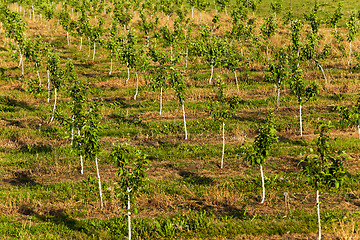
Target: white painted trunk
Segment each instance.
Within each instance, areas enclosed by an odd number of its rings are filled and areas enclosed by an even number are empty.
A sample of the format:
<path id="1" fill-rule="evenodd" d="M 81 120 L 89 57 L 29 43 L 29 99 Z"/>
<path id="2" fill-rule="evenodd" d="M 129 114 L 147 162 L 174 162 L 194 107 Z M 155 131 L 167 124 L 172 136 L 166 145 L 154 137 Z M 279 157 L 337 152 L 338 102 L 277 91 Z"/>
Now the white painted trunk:
<path id="1" fill-rule="evenodd" d="M 67 43 L 69 47 L 70 42 L 69 38 L 69 34 L 67 30 Z"/>
<path id="2" fill-rule="evenodd" d="M 127 61 L 127 70 L 128 76 L 126 80 L 126 84 L 127 84 L 130 77 L 129 65 Z"/>
<path id="3" fill-rule="evenodd" d="M 71 136 L 71 146 L 73 146 L 74 132 L 74 125 L 73 127 L 74 121 L 74 115 L 72 115 L 72 121 Z"/>
<path id="4" fill-rule="evenodd" d="M 238 80 L 237 76 L 236 71 L 235 69 L 234 72 L 236 82 L 237 90 L 237 94 L 239 94 L 239 89 Z"/>
<path id="5" fill-rule="evenodd" d="M 82 36 L 80 39 L 80 46 L 79 50 L 81 51 L 82 47 Z"/>
<path id="6" fill-rule="evenodd" d="M 80 151 L 80 156 L 81 170 L 81 174 L 85 173 L 84 172 L 83 157 L 81 149 Z M 78 136 L 80 136 L 80 130 L 78 127 Z M 81 146 L 81 143 L 78 144 Z"/>
<path id="7" fill-rule="evenodd" d="M 130 195 L 131 189 L 127 188 L 128 196 L 128 207 L 127 205 L 128 213 L 128 239 L 131 240 L 131 218 L 130 205 L 131 201 L 130 203 Z"/>
<path id="8" fill-rule="evenodd" d="M 88 38 L 88 42 L 89 48 L 88 57 L 90 57 L 91 52 L 91 48 L 90 44 L 91 46 L 90 38 Z"/>
<path id="9" fill-rule="evenodd" d="M 185 63 L 185 67 L 187 70 L 188 62 L 188 48 L 186 48 L 186 56 Z"/>
<path id="10" fill-rule="evenodd" d="M 300 127 L 300 135 L 303 136 L 302 127 L 302 106 L 300 103 L 299 108 L 299 113 Z"/>
<path id="11" fill-rule="evenodd" d="M 187 132 L 187 128 L 185 114 L 184 103 L 182 103 L 183 116 L 184 124 L 185 138 L 186 141 L 187 139 L 187 134 L 188 136 Z"/>
<path id="12" fill-rule="evenodd" d="M 39 72 L 37 68 L 37 64 L 36 62 L 36 67 L 37 71 L 36 69 L 39 82 L 39 87 L 43 86 L 42 85 L 41 78 Z"/>
<path id="13" fill-rule="evenodd" d="M 222 145 L 222 154 L 221 163 L 221 167 L 220 167 L 222 170 L 224 163 L 224 158 L 225 142 L 225 122 L 223 122 L 222 131 L 223 144 Z"/>
<path id="14" fill-rule="evenodd" d="M 268 44 L 266 47 L 266 52 L 267 60 L 269 60 L 269 55 Z"/>
<path id="15" fill-rule="evenodd" d="M 360 127 L 359 122 L 357 126 L 358 130 L 359 138 L 360 140 Z"/>
<path id="16" fill-rule="evenodd" d="M 192 20 L 194 17 L 193 18 L 194 13 L 194 8 L 193 6 L 191 10 L 192 12 Z"/>
<path id="17" fill-rule="evenodd" d="M 111 59 L 110 66 L 110 70 L 109 75 L 113 74 L 112 73 L 113 62 L 112 57 L 112 49 L 111 51 L 111 57 L 110 61 Z"/>
<path id="18" fill-rule="evenodd" d="M 55 90 L 53 91 L 55 91 L 54 102 L 53 110 L 51 120 L 50 118 L 50 122 L 52 122 L 54 118 L 55 108 L 56 110 L 57 96 L 57 89 L 55 86 Z"/>
<path id="19" fill-rule="evenodd" d="M 172 44 L 170 44 L 170 50 L 171 56 L 171 60 L 173 60 L 173 51 Z"/>
<path id="20" fill-rule="evenodd" d="M 318 189 L 316 192 L 316 199 L 317 209 L 318 225 L 318 240 L 321 240 L 321 226 L 320 211 L 319 193 Z"/>
<path id="21" fill-rule="evenodd" d="M 261 164 L 260 167 L 261 176 L 262 186 L 262 199 L 261 204 L 263 204 L 265 200 L 265 184 L 264 179 L 263 168 Z"/>
<path id="22" fill-rule="evenodd" d="M 211 75 L 209 81 L 209 83 L 210 85 L 213 77 L 213 63 L 211 66 Z"/>
<path id="23" fill-rule="evenodd" d="M 98 180 L 99 189 L 100 201 L 100 208 L 103 209 L 103 200 L 102 193 L 101 180 L 99 172 L 98 162 L 97 159 L 97 155 L 95 155 L 95 161 L 97 174 Z"/>
<path id="24" fill-rule="evenodd" d="M 280 83 L 277 87 L 277 92 L 278 90 L 277 97 L 277 104 L 276 111 L 280 110 L 279 109 L 280 99 Z"/>
<path id="25" fill-rule="evenodd" d="M 92 60 L 94 61 L 95 57 L 96 44 L 94 40 L 94 44 L 92 45 L 94 45 L 93 56 Z"/>
<path id="26" fill-rule="evenodd" d="M 351 41 L 349 41 L 349 56 L 348 65 L 350 65 L 351 59 Z"/>
<path id="27" fill-rule="evenodd" d="M 162 100 L 163 92 L 163 88 L 161 85 L 161 87 L 160 91 L 161 89 L 160 94 L 160 117 L 162 113 Z"/>
<path id="28" fill-rule="evenodd" d="M 328 84 L 326 76 L 324 71 L 321 65 L 319 63 L 318 65 L 322 72 L 325 82 L 327 89 L 329 87 Z"/>
<path id="29" fill-rule="evenodd" d="M 47 82 L 48 96 L 47 101 L 49 104 L 50 96 L 50 75 L 49 77 L 50 74 L 48 69 L 47 71 L 47 76 L 48 80 Z"/>
<path id="30" fill-rule="evenodd" d="M 136 77 L 136 91 L 134 97 L 134 99 L 135 101 L 138 93 L 138 76 L 137 72 L 135 73 Z"/>

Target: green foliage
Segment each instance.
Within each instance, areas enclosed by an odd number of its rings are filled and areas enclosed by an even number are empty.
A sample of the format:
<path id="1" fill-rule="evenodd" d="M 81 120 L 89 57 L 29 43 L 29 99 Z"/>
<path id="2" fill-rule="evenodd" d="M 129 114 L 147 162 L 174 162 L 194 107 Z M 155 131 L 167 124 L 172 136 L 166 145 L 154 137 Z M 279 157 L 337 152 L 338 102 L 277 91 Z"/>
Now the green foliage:
<path id="1" fill-rule="evenodd" d="M 276 31 L 277 31 L 277 27 L 278 27 L 276 22 L 274 18 L 274 16 L 269 16 L 271 17 L 266 18 L 262 26 L 261 27 L 261 35 L 263 36 L 264 40 L 268 41 L 269 40 L 271 36 L 275 35 Z"/>
<path id="2" fill-rule="evenodd" d="M 331 137 L 327 134 L 330 127 L 330 123 L 322 123 L 319 127 L 320 134 L 318 138 L 316 143 L 317 149 L 317 154 L 307 155 L 299 163 L 302 167 L 302 172 L 307 178 L 308 183 L 316 189 L 325 188 L 327 189 L 333 187 L 337 189 L 343 184 L 345 177 L 346 171 L 344 167 L 344 161 L 348 158 L 346 154 L 342 152 L 338 154 L 331 153 L 329 142 Z"/>
<path id="3" fill-rule="evenodd" d="M 101 126 L 99 121 L 100 117 L 100 115 L 98 112 L 98 104 L 93 102 L 90 106 L 89 111 L 85 116 L 86 120 L 82 130 L 83 134 L 83 147 L 85 155 L 86 158 L 90 160 L 94 160 L 96 155 L 100 152 L 101 148 L 100 140 L 99 135 L 99 130 Z"/>
<path id="4" fill-rule="evenodd" d="M 274 124 L 273 112 L 269 112 L 265 123 L 260 126 L 257 131 L 257 135 L 253 144 L 253 145 L 248 148 L 244 160 L 250 162 L 252 166 L 259 165 L 263 165 L 267 156 L 268 156 L 273 145 L 278 142 L 278 138 L 276 134 L 276 130 Z"/>
<path id="5" fill-rule="evenodd" d="M 341 118 L 340 122 L 348 126 L 355 126 L 359 125 L 360 117 L 360 98 L 359 96 L 355 103 L 351 107 L 341 106 L 336 106 L 332 109 L 339 113 Z"/>
<path id="6" fill-rule="evenodd" d="M 337 26 L 339 22 L 342 18 L 344 14 L 342 12 L 343 7 L 343 3 L 339 1 L 338 6 L 335 11 L 333 15 L 328 18 L 330 19 L 327 19 L 327 24 L 332 27 L 333 27 L 337 28 L 335 27 Z"/>
<path id="7" fill-rule="evenodd" d="M 348 27 L 347 40 L 350 42 L 354 41 L 355 37 L 358 32 L 359 27 L 357 23 L 357 20 L 354 12 L 353 12 L 348 19 L 346 23 L 347 29 Z"/>
<path id="8" fill-rule="evenodd" d="M 116 167 L 118 167 L 118 178 L 117 183 L 118 187 L 116 190 L 117 196 L 125 206 L 127 203 L 129 193 L 130 195 L 130 200 L 132 204 L 135 204 L 136 197 L 139 190 L 143 187 L 145 183 L 146 173 L 146 166 L 148 165 L 148 161 L 145 155 L 139 150 L 133 150 L 130 146 L 126 145 L 119 145 L 114 147 L 112 151 L 111 156 Z"/>
<path id="9" fill-rule="evenodd" d="M 320 26 L 322 22 L 318 14 L 319 8 L 318 2 L 316 0 L 314 6 L 314 7 L 310 13 L 309 14 L 305 14 L 305 19 L 310 22 L 311 30 L 313 34 L 317 35 L 319 31 Z"/>

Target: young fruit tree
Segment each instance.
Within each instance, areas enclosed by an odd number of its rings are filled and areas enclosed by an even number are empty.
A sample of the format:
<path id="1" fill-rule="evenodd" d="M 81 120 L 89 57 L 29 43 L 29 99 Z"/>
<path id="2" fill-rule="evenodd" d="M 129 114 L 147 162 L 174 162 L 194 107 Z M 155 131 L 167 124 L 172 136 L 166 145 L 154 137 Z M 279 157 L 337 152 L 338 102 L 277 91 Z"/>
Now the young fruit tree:
<path id="1" fill-rule="evenodd" d="M 280 110 L 279 109 L 280 101 L 280 94 L 281 86 L 287 78 L 288 76 L 288 69 L 287 71 L 288 59 L 286 49 L 281 49 L 280 51 L 275 54 L 275 58 L 274 61 L 269 62 L 268 67 L 267 66 L 268 70 L 267 78 L 269 82 L 274 83 L 277 91 L 276 106 L 276 111 Z"/>
<path id="2" fill-rule="evenodd" d="M 220 168 L 222 169 L 224 165 L 225 147 L 225 122 L 234 115 L 234 109 L 231 108 L 231 105 L 229 106 L 227 101 L 224 99 L 223 94 L 224 83 L 223 82 L 220 78 L 217 84 L 218 86 L 218 93 L 217 100 L 211 101 L 210 100 L 209 108 L 208 106 L 211 115 L 215 121 L 222 124 L 222 155 L 221 159 Z"/>
<path id="3" fill-rule="evenodd" d="M 100 115 L 98 112 L 98 107 L 96 103 L 92 103 L 90 106 L 89 112 L 85 115 L 86 121 L 83 127 L 83 143 L 85 158 L 88 160 L 95 161 L 98 182 L 100 201 L 100 208 L 103 209 L 103 203 L 102 188 L 98 162 L 98 155 L 101 149 L 100 139 L 99 134 L 100 123 L 99 121 Z"/>
<path id="4" fill-rule="evenodd" d="M 344 125 L 351 126 L 356 126 L 358 130 L 359 138 L 360 140 L 360 97 L 357 98 L 356 103 L 349 107 L 341 106 L 335 106 L 334 109 L 336 111 L 340 114 L 341 118 L 340 122 Z"/>
<path id="5" fill-rule="evenodd" d="M 271 17 L 266 18 L 262 26 L 261 27 L 261 35 L 263 38 L 265 42 L 266 46 L 266 55 L 268 61 L 269 59 L 269 50 L 270 38 L 276 33 L 277 29 L 277 24 L 273 16 L 269 16 Z"/>
<path id="6" fill-rule="evenodd" d="M 84 152 L 84 139 L 83 130 L 85 126 L 86 119 L 85 112 L 85 105 L 87 101 L 87 92 L 88 88 L 76 78 L 71 79 L 70 95 L 73 105 L 71 110 L 72 114 L 71 121 L 72 146 L 75 150 L 79 156 L 80 160 L 80 173 L 83 174 L 84 172 L 83 156 Z M 74 130 L 76 132 L 74 135 Z"/>
<path id="7" fill-rule="evenodd" d="M 184 125 L 185 136 L 185 140 L 187 140 L 188 136 L 187 129 L 186 121 L 184 104 L 185 98 L 185 94 L 186 84 L 183 77 L 180 73 L 177 72 L 177 70 L 171 67 L 170 70 L 170 80 L 172 88 L 174 89 L 177 97 L 181 106 L 182 106 L 183 117 Z"/>
<path id="8" fill-rule="evenodd" d="M 331 124 L 326 124 L 322 123 L 319 127 L 320 134 L 318 138 L 316 143 L 317 147 L 317 154 L 307 155 L 299 164 L 302 168 L 302 172 L 307 178 L 308 183 L 316 190 L 316 200 L 318 223 L 318 239 L 321 240 L 321 224 L 320 211 L 319 190 L 327 190 L 333 187 L 337 189 L 343 184 L 345 177 L 346 172 L 344 166 L 344 162 L 347 158 L 346 154 L 343 153 L 339 154 L 335 154 L 330 152 L 330 144 L 329 146 L 330 137 L 328 133 Z"/>
<path id="9" fill-rule="evenodd" d="M 133 206 L 135 214 L 137 212 L 136 205 L 136 198 L 139 191 L 144 185 L 146 176 L 146 168 L 148 161 L 145 155 L 141 151 L 132 149 L 128 146 L 121 145 L 113 148 L 111 155 L 116 167 L 118 167 L 118 182 L 117 180 L 118 188 L 114 190 L 116 190 L 117 196 L 125 206 L 127 206 L 128 214 L 127 212 L 128 220 L 128 239 L 131 240 L 131 205 Z"/>
<path id="10" fill-rule="evenodd" d="M 265 183 L 263 171 L 263 166 L 265 161 L 268 156 L 273 145 L 278 142 L 278 138 L 276 135 L 276 130 L 274 124 L 273 112 L 270 112 L 267 117 L 265 123 L 260 126 L 257 131 L 258 135 L 255 138 L 253 145 L 249 148 L 247 152 L 244 160 L 250 162 L 252 166 L 259 165 L 260 167 L 261 178 L 262 186 L 262 197 L 261 204 L 263 204 L 265 200 Z"/>
<path id="11" fill-rule="evenodd" d="M 351 59 L 351 43 L 354 41 L 355 37 L 359 30 L 359 28 L 356 17 L 354 12 L 353 12 L 347 21 L 346 25 L 348 29 L 347 38 L 347 39 L 349 43 L 349 52 L 348 65 L 350 65 Z"/>
<path id="12" fill-rule="evenodd" d="M 292 91 L 293 94 L 296 95 L 298 101 L 299 107 L 299 113 L 300 131 L 300 135 L 303 136 L 302 114 L 302 106 L 303 102 L 306 102 L 310 100 L 315 100 L 317 95 L 319 94 L 319 90 L 317 85 L 314 83 L 307 87 L 306 87 L 305 83 L 303 79 L 303 72 L 299 67 L 298 63 L 295 60 L 292 64 L 291 68 L 290 79 L 290 87 Z"/>
<path id="13" fill-rule="evenodd" d="M 50 94 L 50 81 L 54 88 L 54 104 L 52 114 L 50 121 L 51 122 L 52 122 L 54 118 L 57 101 L 57 97 L 58 91 L 62 83 L 64 73 L 63 72 L 60 67 L 60 58 L 58 54 L 51 51 L 48 55 L 47 64 L 47 68 L 49 76 L 48 81 L 48 90 L 49 94 L 48 95 Z"/>

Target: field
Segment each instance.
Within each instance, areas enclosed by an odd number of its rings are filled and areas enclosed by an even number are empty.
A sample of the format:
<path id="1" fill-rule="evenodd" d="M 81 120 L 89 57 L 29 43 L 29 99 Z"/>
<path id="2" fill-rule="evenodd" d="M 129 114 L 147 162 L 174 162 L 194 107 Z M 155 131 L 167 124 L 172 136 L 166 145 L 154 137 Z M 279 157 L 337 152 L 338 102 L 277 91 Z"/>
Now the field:
<path id="1" fill-rule="evenodd" d="M 244 10 L 243 1 L 209 1 L 205 8 L 196 6 L 192 15 L 192 4 L 173 1 L 88 1 L 62 1 L 51 4 L 46 1 L 0 2 L 0 63 L 0 239 L 128 239 L 128 215 L 126 193 L 121 191 L 123 172 L 114 159 L 114 147 L 119 146 L 126 166 L 139 159 L 147 160 L 138 187 L 131 206 L 132 239 L 318 239 L 318 224 L 316 190 L 320 191 L 320 213 L 323 239 L 360 239 L 360 138 L 359 133 L 360 34 L 355 30 L 351 45 L 351 59 L 349 63 L 348 17 L 354 12 L 354 29 L 359 29 L 360 1 L 342 2 L 343 17 L 337 22 L 337 32 L 325 21 L 332 16 L 340 1 L 318 1 L 319 11 L 314 13 L 314 1 L 277 1 L 282 7 L 275 15 L 269 0 L 262 0 L 254 11 L 250 7 L 234 25 L 232 12 Z M 327 157 L 322 169 L 327 169 L 332 156 L 340 161 L 341 172 L 330 170 L 330 175 L 305 174 L 312 165 L 304 159 L 321 155 L 320 129 L 328 126 L 328 140 L 323 147 Z M 276 140 L 262 156 L 254 146 L 265 126 L 273 127 Z M 302 86 L 309 88 L 302 98 L 302 136 L 299 119 L 299 98 L 295 92 L 294 68 L 302 72 Z M 291 37 L 290 23 L 301 18 L 298 56 Z M 261 30 L 271 15 L 277 24 L 276 31 L 266 33 Z M 311 29 L 311 13 L 321 20 L 318 32 Z M 259 158 L 264 171 L 265 200 L 262 204 L 262 183 Z M 100 203 L 97 168 L 101 179 L 103 208 Z M 251 29 L 242 35 L 233 29 Z M 81 173 L 80 154 L 83 158 L 83 174 Z M 120 6 L 120 14 L 116 15 L 115 6 Z M 125 22 L 126 14 L 131 16 L 130 22 Z M 266 119 L 273 115 L 273 125 Z M 312 179 L 322 184 L 318 189 Z M 143 18 L 149 24 L 146 32 Z M 225 2 L 226 10 L 221 8 L 221 2 Z M 317 43 L 311 45 L 312 35 Z M 307 92 L 314 93 L 307 99 Z"/>

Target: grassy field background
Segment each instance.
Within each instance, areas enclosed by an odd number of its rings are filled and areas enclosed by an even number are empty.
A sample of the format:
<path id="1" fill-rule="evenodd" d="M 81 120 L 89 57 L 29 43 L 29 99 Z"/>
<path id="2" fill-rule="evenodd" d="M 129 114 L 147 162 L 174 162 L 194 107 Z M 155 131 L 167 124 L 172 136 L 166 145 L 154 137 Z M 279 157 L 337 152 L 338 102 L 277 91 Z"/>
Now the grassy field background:
<path id="1" fill-rule="evenodd" d="M 265 79 L 266 66 L 259 62 L 249 67 L 238 67 L 240 93 L 237 94 L 233 73 L 221 68 L 215 68 L 215 79 L 222 77 L 225 83 L 224 94 L 227 99 L 237 95 L 241 99 L 234 116 L 226 122 L 225 168 L 219 169 L 222 145 L 221 125 L 211 117 L 207 109 L 209 103 L 217 94 L 217 85 L 208 85 L 209 67 L 197 59 L 193 59 L 184 75 L 187 84 L 185 108 L 188 124 L 189 140 L 184 140 L 181 108 L 172 89 L 165 89 L 163 114 L 159 117 L 159 92 L 151 89 L 148 84 L 150 72 L 140 73 L 140 90 L 137 100 L 133 100 L 135 89 L 135 76 L 133 71 L 127 86 L 124 81 L 127 77 L 125 66 L 115 62 L 112 76 L 108 74 L 110 61 L 108 51 L 99 46 L 94 62 L 88 56 L 86 40 L 79 52 L 79 37 L 71 36 L 69 47 L 66 42 L 66 32 L 52 19 L 50 31 L 46 25 L 25 16 L 27 27 L 26 35 L 42 34 L 43 39 L 55 45 L 63 65 L 68 57 L 74 61 L 76 76 L 92 88 L 89 101 L 100 101 L 101 142 L 102 148 L 99 159 L 104 192 L 104 209 L 100 211 L 95 166 L 94 162 L 85 162 L 85 173 L 81 176 L 78 157 L 71 148 L 70 130 L 57 120 L 49 124 L 53 101 L 46 103 L 47 93 L 45 89 L 36 95 L 29 93 L 29 81 L 38 77 L 27 62 L 23 77 L 17 61 L 12 60 L 9 44 L 0 48 L 0 66 L 3 72 L 0 80 L 0 239 L 124 239 L 127 235 L 126 210 L 115 194 L 117 170 L 109 155 L 115 143 L 125 143 L 144 152 L 150 161 L 147 171 L 148 177 L 137 201 L 138 213 L 133 215 L 133 239 L 317 239 L 317 219 L 315 209 L 315 191 L 309 186 L 298 165 L 303 156 L 316 149 L 317 126 L 320 119 L 333 122 L 331 148 L 334 152 L 345 151 L 349 156 L 345 164 L 347 172 L 343 188 L 321 193 L 321 212 L 324 239 L 360 239 L 359 139 L 356 127 L 342 126 L 338 112 L 333 111 L 333 106 L 349 106 L 357 101 L 359 86 L 359 71 L 355 66 L 358 60 L 354 59 L 350 70 L 347 65 L 347 42 L 342 43 L 345 51 L 341 51 L 330 33 L 331 29 L 323 24 L 320 31 L 324 36 L 319 45 L 332 44 L 332 55 L 322 63 L 329 81 L 329 88 L 325 87 L 321 71 L 313 68 L 310 63 L 305 66 L 305 80 L 320 84 L 320 93 L 317 101 L 305 103 L 303 111 L 304 137 L 299 136 L 297 100 L 286 84 L 283 90 L 279 111 L 274 113 L 279 139 L 264 167 L 266 191 L 265 204 L 261 204 L 261 182 L 259 170 L 244 162 L 244 144 L 253 142 L 259 124 L 264 122 L 267 111 L 276 105 L 274 86 Z M 299 18 L 313 7 L 313 1 L 284 1 L 281 17 L 290 6 Z M 58 112 L 66 115 L 70 112 L 68 89 L 65 85 L 59 92 Z M 271 38 L 271 48 L 275 49 L 288 42 L 288 28 L 282 24 L 277 39 Z M 338 1 L 318 1 L 323 19 L 335 10 Z M 270 14 L 270 1 L 264 0 L 254 14 L 260 19 Z M 220 12 L 220 35 L 231 28 L 231 17 Z M 360 9 L 360 1 L 344 2 L 345 18 L 354 10 Z M 202 15 L 202 22 L 210 24 L 216 10 L 212 9 Z M 339 32 L 346 35 L 345 20 L 340 23 Z M 46 82 L 46 69 L 44 65 L 40 69 L 41 78 Z M 359 52 L 358 36 L 353 45 L 354 52 Z M 160 25 L 166 24 L 166 18 L 160 14 Z M 133 27 L 139 20 L 139 14 L 134 14 Z M 165 44 L 159 40 L 159 48 L 166 49 Z M 0 35 L 0 46 L 4 41 L 3 31 Z M 175 55 L 182 47 L 174 47 Z M 199 12 L 195 10 L 195 23 Z M 201 27 L 195 25 L 194 32 Z"/>

